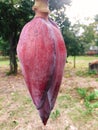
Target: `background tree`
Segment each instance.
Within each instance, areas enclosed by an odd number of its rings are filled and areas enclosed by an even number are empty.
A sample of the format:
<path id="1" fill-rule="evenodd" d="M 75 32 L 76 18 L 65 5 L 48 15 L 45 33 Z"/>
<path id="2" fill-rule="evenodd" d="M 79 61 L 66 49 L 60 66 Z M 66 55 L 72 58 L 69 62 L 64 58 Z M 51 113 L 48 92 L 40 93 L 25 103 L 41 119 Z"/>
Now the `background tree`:
<path id="1" fill-rule="evenodd" d="M 74 68 L 75 66 L 75 59 L 76 55 L 79 55 L 79 53 L 83 53 L 84 51 L 83 45 L 81 43 L 80 45 L 79 37 L 76 36 L 76 32 L 74 30 L 73 32 L 73 27 L 71 27 L 71 23 L 67 17 L 66 16 L 66 2 L 69 6 L 71 1 L 65 1 L 61 2 L 62 7 L 60 9 L 59 7 L 60 5 L 58 0 L 56 0 L 53 2 L 53 6 L 52 3 L 52 1 L 50 1 L 51 3 L 50 2 L 51 7 L 50 8 L 52 12 L 51 15 L 52 18 L 56 21 L 60 28 L 64 38 L 65 44 L 66 42 L 67 52 L 67 56 L 72 55 L 70 56 L 74 56 Z M 56 4 L 56 10 L 53 9 L 53 8 Z M 74 28 L 75 30 L 75 27 Z"/>
<path id="2" fill-rule="evenodd" d="M 66 44 L 67 50 L 67 56 L 73 56 L 74 58 L 74 69 L 76 66 L 76 56 L 79 55 L 83 54 L 84 49 L 82 45 L 80 39 L 79 41 L 79 37 L 77 37 L 73 31 L 71 31 L 73 30 L 69 28 L 67 29 L 66 30 L 65 25 L 63 29 L 62 28 L 62 33 Z"/>
<path id="3" fill-rule="evenodd" d="M 63 8 L 65 8 L 66 5 L 70 5 L 71 1 L 72 0 L 59 0 L 61 1 L 57 0 L 49 0 L 50 10 L 52 11 L 56 10 L 57 11 Z"/>
<path id="4" fill-rule="evenodd" d="M 7 41 L 4 41 L 2 37 L 0 37 L 0 54 L 4 55 L 2 56 L 7 56 L 9 53 L 9 45 Z"/>
<path id="5" fill-rule="evenodd" d="M 17 3 L 17 1 L 10 0 L 12 1 L 5 0 L 4 2 L 4 0 L 0 2 L 0 29 L 1 27 L 0 32 L 0 34 L 5 41 L 9 42 L 9 49 L 10 65 L 10 73 L 17 73 L 17 69 L 16 54 L 16 48 L 19 35 L 20 31 L 25 23 L 31 19 L 31 15 L 33 18 L 34 14 L 32 10 L 31 12 L 30 6 L 31 8 L 33 4 L 32 0 L 27 1 L 25 0 L 20 1 L 22 2 Z"/>
<path id="6" fill-rule="evenodd" d="M 34 16 L 34 12 L 32 11 L 32 7 L 34 3 L 34 1 L 30 0 L 26 1 L 28 0 L 1 0 L 0 3 L 0 37 L 1 35 L 4 41 L 7 41 L 8 44 L 9 42 L 9 49 L 10 65 L 10 73 L 17 73 L 17 69 L 16 52 L 16 48 L 18 40 L 19 35 L 21 30 L 25 23 L 26 23 L 31 20 Z M 59 10 L 63 7 L 65 8 L 65 5 L 70 3 L 70 0 L 63 0 L 59 2 L 59 0 L 50 0 L 50 8 L 52 11 L 56 9 Z"/>
<path id="7" fill-rule="evenodd" d="M 98 45 L 98 14 L 96 15 L 94 21 L 95 19 L 95 43 L 97 47 Z"/>
<path id="8" fill-rule="evenodd" d="M 98 39 L 98 34 L 97 27 L 97 23 L 95 20 L 94 22 L 87 25 L 81 25 L 84 31 L 83 32 L 80 38 L 84 46 L 85 50 L 86 53 L 89 49 L 90 47 L 91 46 L 97 46 L 98 44 L 97 45 Z"/>
<path id="9" fill-rule="evenodd" d="M 87 43 L 91 43 L 92 44 L 93 43 L 95 38 L 94 25 L 92 24 L 87 25 L 89 26 L 85 25 L 83 27 L 84 31 L 83 36 L 85 42 Z"/>

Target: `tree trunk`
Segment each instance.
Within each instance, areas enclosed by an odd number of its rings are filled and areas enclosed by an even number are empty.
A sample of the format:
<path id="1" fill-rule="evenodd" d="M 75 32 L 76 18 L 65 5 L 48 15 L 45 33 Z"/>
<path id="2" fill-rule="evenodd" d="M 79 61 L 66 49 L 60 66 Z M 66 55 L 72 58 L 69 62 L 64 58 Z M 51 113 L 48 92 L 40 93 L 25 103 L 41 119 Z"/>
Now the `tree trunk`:
<path id="1" fill-rule="evenodd" d="M 11 0 L 11 4 L 13 5 L 13 0 Z"/>
<path id="2" fill-rule="evenodd" d="M 10 70 L 9 74 L 17 74 L 17 67 L 16 54 L 16 39 L 14 33 L 10 36 L 10 53 L 9 51 L 10 55 L 9 53 L 10 61 Z"/>
<path id="3" fill-rule="evenodd" d="M 74 56 L 74 68 L 76 68 L 76 56 Z"/>

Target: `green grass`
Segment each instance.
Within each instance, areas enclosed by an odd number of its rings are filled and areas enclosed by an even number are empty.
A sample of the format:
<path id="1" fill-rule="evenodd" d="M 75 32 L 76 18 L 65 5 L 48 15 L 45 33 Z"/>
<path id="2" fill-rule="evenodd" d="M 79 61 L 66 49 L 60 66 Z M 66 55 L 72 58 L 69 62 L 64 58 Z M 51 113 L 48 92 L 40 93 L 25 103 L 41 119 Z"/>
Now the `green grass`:
<path id="1" fill-rule="evenodd" d="M 9 58 L 7 57 L 0 56 L 0 67 L 9 66 Z"/>
<path id="2" fill-rule="evenodd" d="M 95 70 L 89 70 L 88 68 L 84 69 L 81 68 L 81 70 L 77 70 L 76 73 L 77 76 L 84 77 L 88 77 L 88 76 L 92 77 L 98 75 L 98 72 Z"/>
<path id="3" fill-rule="evenodd" d="M 66 112 L 66 116 L 68 116 L 75 125 L 82 128 L 81 130 L 85 128 L 83 127 L 88 128 L 86 127 L 85 126 L 86 123 L 95 121 L 95 125 L 89 130 L 95 129 L 93 130 L 97 130 L 98 124 L 97 125 L 98 117 L 98 113 L 96 109 L 98 108 L 98 90 L 90 90 L 90 88 L 82 88 L 76 87 L 78 88 L 70 88 L 68 89 L 67 87 L 65 94 L 60 93 L 59 97 L 58 98 L 58 106 L 59 104 L 58 109 L 60 113 L 63 113 L 65 110 Z M 58 119 L 55 117 L 58 117 L 56 113 L 56 111 L 54 115 L 53 113 L 53 119 Z"/>
<path id="4" fill-rule="evenodd" d="M 80 63 L 83 63 L 83 65 L 86 65 L 87 66 L 89 62 L 92 62 L 94 60 L 98 60 L 98 57 L 96 56 L 76 56 L 76 67 L 78 67 Z M 1 66 L 5 65 L 9 65 L 9 57 L 6 57 L 0 56 L 0 64 Z M 73 61 L 74 57 L 70 56 L 69 58 L 68 56 L 68 62 L 71 62 L 73 66 Z M 84 62 L 84 61 L 85 61 L 86 62 Z"/>
<path id="5" fill-rule="evenodd" d="M 32 111 L 34 111 L 35 108 L 30 97 L 27 96 L 29 95 L 25 95 L 19 91 L 14 91 L 16 92 L 9 93 L 10 95 L 9 101 L 6 96 L 0 98 L 0 115 L 1 117 L 5 115 L 6 117 L 6 119 L 2 122 L 0 122 L 0 130 L 12 130 L 16 128 L 20 123 L 20 119 L 24 120 L 25 123 L 25 119 L 27 122 L 27 118 L 29 121 L 29 116 L 31 115 Z"/>
<path id="6" fill-rule="evenodd" d="M 77 70 L 79 68 L 87 68 L 89 63 L 95 60 L 98 60 L 98 57 L 94 56 L 76 56 L 76 66 Z M 68 61 L 73 68 L 73 61 L 74 57 L 70 56 L 69 58 L 68 56 Z"/>
<path id="7" fill-rule="evenodd" d="M 77 88 L 77 91 L 80 96 L 84 102 L 83 102 L 86 108 L 86 113 L 88 114 L 92 114 L 95 109 L 98 108 L 98 90 L 97 89 L 93 90 L 92 90 L 89 88 Z"/>
<path id="8" fill-rule="evenodd" d="M 52 120 L 56 120 L 60 115 L 60 110 L 57 109 L 53 112 L 52 112 L 51 116 Z"/>
<path id="9" fill-rule="evenodd" d="M 93 60 L 98 59 L 98 57 L 96 56 L 76 56 L 76 60 L 82 61 L 81 60 L 89 61 Z M 68 58 L 69 62 L 71 59 L 71 61 L 75 58 L 73 56 L 69 56 Z"/>
<path id="10" fill-rule="evenodd" d="M 96 78 L 96 81 L 98 81 L 98 78 Z"/>
<path id="11" fill-rule="evenodd" d="M 98 72 L 94 70 L 89 70 L 89 63 L 93 61 L 98 60 L 98 57 L 94 56 L 77 56 L 76 59 L 76 68 L 72 67 L 74 66 L 73 57 L 72 56 L 68 57 L 68 63 L 66 63 L 65 72 L 66 70 L 65 77 L 69 77 L 67 78 L 72 77 L 70 76 L 74 74 L 73 73 L 77 76 L 83 77 L 87 77 L 88 76 L 93 77 L 97 75 L 98 75 Z"/>

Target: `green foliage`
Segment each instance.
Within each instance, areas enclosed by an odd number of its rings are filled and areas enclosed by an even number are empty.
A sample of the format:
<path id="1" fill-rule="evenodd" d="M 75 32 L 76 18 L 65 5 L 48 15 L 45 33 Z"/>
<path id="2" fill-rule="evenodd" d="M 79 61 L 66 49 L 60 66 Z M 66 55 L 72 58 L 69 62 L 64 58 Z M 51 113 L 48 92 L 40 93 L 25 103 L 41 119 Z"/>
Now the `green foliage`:
<path id="1" fill-rule="evenodd" d="M 9 54 L 9 46 L 8 42 L 3 40 L 1 36 L 0 39 L 0 49 L 1 55 L 5 56 Z"/>
<path id="2" fill-rule="evenodd" d="M 30 20 L 30 18 L 31 14 L 33 18 L 34 14 L 34 13 L 31 9 L 32 4 L 33 6 L 33 2 L 30 1 L 32 0 L 26 1 L 27 0 L 22 0 L 22 1 L 14 5 L 13 5 L 9 2 L 3 1 L 5 2 L 0 2 L 0 17 L 1 15 L 0 21 L 0 25 L 2 28 L 0 29 L 1 37 L 2 35 L 4 39 L 9 40 L 9 35 L 10 37 L 11 33 L 17 33 L 19 36 L 19 33 L 21 29 L 26 22 Z"/>
<path id="3" fill-rule="evenodd" d="M 76 34 L 79 32 L 76 31 L 76 27 L 78 31 L 78 28 L 80 27 L 75 26 L 71 26 L 71 24 L 68 19 L 65 21 L 64 22 L 61 30 L 64 38 L 65 44 L 66 42 L 67 52 L 68 57 L 69 55 L 72 56 L 83 55 L 84 53 L 84 45 L 81 41 L 79 36 Z"/>
<path id="4" fill-rule="evenodd" d="M 90 77 L 97 75 L 98 73 L 96 70 L 91 70 L 85 69 L 83 70 L 79 70 L 76 72 L 77 76 L 81 76 L 79 77 L 84 76 L 82 77 L 88 76 L 92 76 Z"/>
<path id="5" fill-rule="evenodd" d="M 98 14 L 94 16 L 96 17 L 94 18 L 97 23 L 98 21 Z"/>
<path id="6" fill-rule="evenodd" d="M 90 26 L 85 25 L 84 27 L 84 31 L 85 30 L 83 34 L 84 38 L 84 41 L 87 43 L 92 43 L 92 41 L 93 41 L 95 37 L 94 36 L 95 32 L 94 34 L 94 28 L 93 24 L 88 25 Z"/>
<path id="7" fill-rule="evenodd" d="M 15 54 L 16 50 L 17 42 L 18 42 L 18 38 L 20 34 L 21 30 L 25 24 L 26 23 L 31 20 L 34 16 L 35 15 L 33 11 L 32 12 L 32 7 L 34 3 L 34 1 L 30 0 L 26 1 L 28 0 L 10 0 L 12 1 L 6 0 L 1 0 L 0 3 L 0 27 L 3 27 L 0 30 L 0 34 L 4 40 L 5 42 L 6 40 L 9 44 L 10 54 L 10 72 L 13 73 L 13 72 L 17 73 L 17 66 Z M 63 7 L 65 6 L 63 5 L 68 5 L 70 2 L 70 0 L 65 0 L 60 2 L 57 0 L 52 0 L 54 1 L 50 1 L 50 7 L 52 11 L 55 9 L 59 10 Z M 3 48 L 5 48 L 3 42 L 2 47 Z"/>
<path id="8" fill-rule="evenodd" d="M 98 78 L 96 78 L 96 81 L 98 81 Z"/>
<path id="9" fill-rule="evenodd" d="M 77 38 L 75 34 L 71 29 L 71 23 L 67 17 L 66 16 L 65 11 L 65 7 L 64 3 L 68 5 L 71 1 L 69 0 L 69 1 L 67 0 L 66 2 L 66 0 L 62 2 L 58 2 L 58 0 L 53 1 L 55 2 L 51 1 L 50 2 L 50 8 L 52 8 L 52 11 L 54 9 L 53 6 L 56 5 L 55 9 L 57 9 L 53 11 L 51 15 L 54 20 L 56 21 L 60 28 L 63 36 L 64 38 L 65 44 L 66 42 L 67 52 L 67 56 L 71 55 L 74 56 L 78 55 L 83 52 L 83 45 L 81 45 L 79 40 L 78 37 Z"/>
<path id="10" fill-rule="evenodd" d="M 78 55 L 79 51 L 79 47 L 78 44 L 79 46 L 78 42 L 79 43 L 77 38 L 76 38 L 74 34 L 71 30 L 67 29 L 67 31 L 65 25 L 62 29 L 62 33 L 64 38 L 64 42 L 65 41 L 68 52 L 68 57 L 70 55 L 74 56 Z"/>
<path id="11" fill-rule="evenodd" d="M 83 29 L 84 30 L 82 34 L 81 39 L 84 45 L 85 49 L 85 51 L 88 51 L 91 45 L 92 46 L 96 46 L 94 45 L 98 46 L 98 37 L 97 33 L 98 29 L 97 30 L 98 26 L 97 28 L 98 24 L 98 22 L 94 21 L 94 22 L 88 25 L 81 25 Z"/>
<path id="12" fill-rule="evenodd" d="M 95 92 L 91 92 L 89 95 L 88 93 L 87 100 L 90 101 L 94 100 L 96 96 Z"/>
<path id="13" fill-rule="evenodd" d="M 4 0 L 0 1 L 0 27 L 3 27 L 1 28 L 0 29 L 0 37 L 1 35 L 4 41 L 7 41 L 8 44 L 9 42 L 9 53 L 10 59 L 9 57 L 10 61 L 10 70 L 9 74 L 15 74 L 17 73 L 17 69 L 16 52 L 16 47 L 18 42 L 18 38 L 20 34 L 21 30 L 26 22 L 30 21 L 34 16 L 34 12 L 32 10 L 32 8 L 31 8 L 34 3 L 34 1 L 30 0 L 27 1 L 27 0 L 18 1 L 14 0 L 8 1 L 10 0 Z M 3 48 L 4 44 L 4 42 L 2 45 Z"/>
<path id="14" fill-rule="evenodd" d="M 90 75 L 97 75 L 98 74 L 96 70 L 89 70 L 88 73 Z"/>
<path id="15" fill-rule="evenodd" d="M 96 44 L 94 45 L 98 46 L 98 13 L 95 17 L 95 31 L 96 29 L 95 41 Z"/>
<path id="16" fill-rule="evenodd" d="M 55 110 L 51 115 L 51 117 L 53 120 L 57 119 L 60 115 L 60 111 L 59 110 Z"/>
<path id="17" fill-rule="evenodd" d="M 96 41 L 96 46 L 98 46 L 98 38 Z"/>
<path id="18" fill-rule="evenodd" d="M 77 91 L 80 96 L 84 101 L 84 104 L 87 110 L 86 113 L 88 114 L 92 114 L 93 111 L 97 108 L 98 108 L 98 90 L 97 89 L 93 90 L 90 90 L 90 88 L 77 88 Z"/>
<path id="19" fill-rule="evenodd" d="M 71 2 L 71 0 L 60 0 L 62 1 L 56 0 L 49 0 L 50 9 L 51 11 L 55 10 L 59 10 L 65 6 L 65 5 L 69 5 Z"/>
<path id="20" fill-rule="evenodd" d="M 83 88 L 77 88 L 77 91 L 81 97 L 81 98 L 85 98 L 87 93 L 87 89 Z"/>

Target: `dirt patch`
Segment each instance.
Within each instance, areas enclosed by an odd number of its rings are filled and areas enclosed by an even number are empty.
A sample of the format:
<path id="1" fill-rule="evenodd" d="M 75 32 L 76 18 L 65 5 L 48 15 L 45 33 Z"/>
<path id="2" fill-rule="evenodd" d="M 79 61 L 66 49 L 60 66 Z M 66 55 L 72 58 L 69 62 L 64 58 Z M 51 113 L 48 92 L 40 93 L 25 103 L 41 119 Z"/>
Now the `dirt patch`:
<path id="1" fill-rule="evenodd" d="M 91 115 L 88 115 L 88 116 L 84 113 L 85 109 L 84 105 L 82 104 L 81 103 L 76 92 L 75 88 L 82 87 L 92 87 L 98 89 L 98 77 L 94 78 L 90 77 L 81 77 L 77 76 L 74 70 L 69 71 L 69 73 L 65 70 L 59 94 L 55 107 L 52 112 L 49 119 L 47 124 L 45 128 L 41 121 L 37 111 L 31 100 L 29 93 L 27 89 L 22 75 L 20 70 L 17 76 L 6 76 L 6 72 L 8 71 L 8 68 L 4 67 L 0 69 L 0 130 L 85 130 L 97 130 L 98 128 L 98 109 L 96 109 L 96 112 Z"/>

